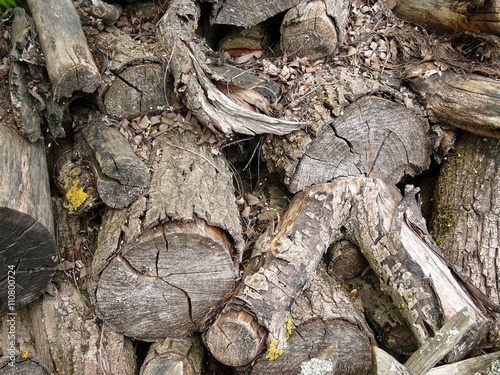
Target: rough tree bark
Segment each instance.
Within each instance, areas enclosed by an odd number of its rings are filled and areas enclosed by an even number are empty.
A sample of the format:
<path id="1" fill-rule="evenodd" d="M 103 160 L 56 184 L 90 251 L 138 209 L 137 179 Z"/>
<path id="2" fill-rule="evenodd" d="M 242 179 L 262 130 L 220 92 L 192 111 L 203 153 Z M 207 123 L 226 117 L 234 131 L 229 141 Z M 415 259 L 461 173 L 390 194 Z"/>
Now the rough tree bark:
<path id="1" fill-rule="evenodd" d="M 148 341 L 170 337 L 181 337 L 204 328 L 208 320 L 212 318 L 235 285 L 236 279 L 236 263 L 240 260 L 243 242 L 232 182 L 232 175 L 226 162 L 221 157 L 215 158 L 207 145 L 197 145 L 198 137 L 187 131 L 182 134 L 176 129 L 165 134 L 158 141 L 159 153 L 153 165 L 153 174 L 148 195 L 138 199 L 128 210 L 109 211 L 103 222 L 92 267 L 94 286 L 91 294 L 99 314 L 104 321 L 129 336 Z"/>
<path id="2" fill-rule="evenodd" d="M 435 121 L 440 121 L 476 134 L 500 139 L 500 82 L 494 79 L 474 74 L 458 74 L 448 70 L 434 74 L 429 77 L 414 77 L 409 80 L 410 86 L 419 96 Z"/>
<path id="3" fill-rule="evenodd" d="M 344 238 L 348 239 L 359 247 L 380 279 L 382 287 L 402 310 L 411 327 L 419 345 L 424 342 L 458 311 L 466 307 L 471 318 L 463 340 L 452 349 L 447 360 L 453 361 L 463 357 L 487 334 L 489 319 L 480 311 L 458 283 L 435 244 L 431 241 L 413 195 L 410 194 L 402 199 L 398 191 L 380 180 L 361 177 L 339 178 L 329 184 L 317 185 L 296 195 L 276 232 L 275 237 L 268 243 L 269 249 L 259 269 L 242 280 L 239 290 L 208 331 L 207 335 L 225 336 L 215 341 L 227 343 L 218 347 L 208 346 L 216 358 L 225 358 L 224 351 L 231 350 L 232 358 L 241 365 L 249 363 L 260 349 L 260 342 L 252 337 L 264 337 L 251 327 L 264 326 L 269 333 L 267 340 L 269 347 L 268 354 L 285 349 L 287 345 L 287 323 L 291 304 L 314 271 L 329 245 Z M 234 317 L 237 309 L 246 311 L 240 321 Z M 224 331 L 225 326 L 233 326 L 230 333 Z M 246 346 L 236 346 L 245 341 Z"/>
<path id="4" fill-rule="evenodd" d="M 498 248 L 500 228 L 500 199 L 498 193 L 500 189 L 500 171 L 499 162 L 500 144 L 499 140 L 463 133 L 458 139 L 454 148 L 444 163 L 435 189 L 433 214 L 431 220 L 431 232 L 441 246 L 446 257 L 463 271 L 472 281 L 493 303 L 499 303 L 500 281 L 497 270 L 500 260 L 498 253 Z"/>
<path id="5" fill-rule="evenodd" d="M 0 187 L 0 264 L 2 277 L 0 283 L 0 309 L 3 313 L 30 302 L 38 297 L 45 289 L 55 271 L 54 257 L 56 253 L 55 235 L 47 165 L 45 151 L 45 146 L 43 140 L 32 143 L 9 128 L 4 123 L 0 123 L 0 148 L 3 154 L 0 160 L 0 173 L 3 177 Z"/>

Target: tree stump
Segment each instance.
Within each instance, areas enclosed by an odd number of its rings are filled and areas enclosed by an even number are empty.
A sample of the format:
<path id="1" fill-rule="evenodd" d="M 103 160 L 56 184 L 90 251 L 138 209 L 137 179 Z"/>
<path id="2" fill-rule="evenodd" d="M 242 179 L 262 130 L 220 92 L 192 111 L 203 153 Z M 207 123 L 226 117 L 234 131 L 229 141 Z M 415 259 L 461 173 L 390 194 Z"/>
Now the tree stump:
<path id="1" fill-rule="evenodd" d="M 137 200 L 128 210 L 109 211 L 103 222 L 93 263 L 94 298 L 97 311 L 103 320 L 128 336 L 150 341 L 171 337 L 179 338 L 203 329 L 214 316 L 236 283 L 236 264 L 241 259 L 242 241 L 238 210 L 236 206 L 231 173 L 227 164 L 221 157 L 214 157 L 207 145 L 197 145 L 197 136 L 187 131 L 182 134 L 174 129 L 157 140 L 161 150 L 153 164 L 153 174 L 148 195 Z"/>
<path id="2" fill-rule="evenodd" d="M 4 123 L 0 123 L 0 148 L 3 154 L 0 160 L 0 173 L 3 177 L 3 182 L 0 187 L 0 272 L 3 276 L 0 282 L 0 309 L 3 314 L 8 311 L 13 312 L 15 308 L 28 303 L 40 296 L 47 286 L 55 271 L 56 244 L 54 237 L 54 226 L 47 165 L 45 151 L 45 146 L 43 140 L 32 143 L 7 127 Z"/>

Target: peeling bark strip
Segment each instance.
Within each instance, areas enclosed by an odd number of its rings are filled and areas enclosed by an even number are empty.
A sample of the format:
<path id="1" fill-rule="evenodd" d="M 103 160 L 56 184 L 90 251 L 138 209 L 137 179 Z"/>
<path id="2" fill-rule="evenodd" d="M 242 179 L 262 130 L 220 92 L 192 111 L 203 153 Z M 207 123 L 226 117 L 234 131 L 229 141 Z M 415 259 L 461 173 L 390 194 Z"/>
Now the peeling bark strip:
<path id="1" fill-rule="evenodd" d="M 104 218 L 92 267 L 93 291 L 91 295 L 95 302 L 96 309 L 103 320 L 128 336 L 150 341 L 170 337 L 182 337 L 203 329 L 214 316 L 236 284 L 236 262 L 240 259 L 243 244 L 237 206 L 233 192 L 232 177 L 227 164 L 220 158 L 215 158 L 207 145 L 196 145 L 197 137 L 189 132 L 179 133 L 175 130 L 167 133 L 158 141 L 161 153 L 153 164 L 153 173 L 149 192 L 130 206 L 129 210 L 111 211 Z"/>
<path id="2" fill-rule="evenodd" d="M 425 123 L 413 113 L 401 105 L 384 99 L 368 96 L 355 102 L 348 107 L 343 115 L 321 129 L 314 140 L 310 142 L 301 157 L 297 157 L 298 163 L 289 178 L 284 179 L 291 192 L 300 191 L 316 183 L 324 183 L 339 177 L 363 175 L 379 178 L 397 184 L 404 175 L 413 176 L 428 168 L 430 161 L 431 146 L 427 136 Z"/>
<path id="3" fill-rule="evenodd" d="M 2 276 L 0 282 L 0 309 L 2 313 L 28 303 L 37 298 L 46 288 L 55 271 L 55 264 L 53 259 L 56 255 L 56 245 L 54 237 L 54 227 L 47 164 L 44 144 L 42 140 L 32 143 L 0 122 L 0 149 L 2 153 L 0 160 L 0 173 L 2 180 L 0 187 L 0 272 Z M 16 294 L 11 294 L 14 289 Z"/>
<path id="4" fill-rule="evenodd" d="M 410 86 L 420 97 L 431 114 L 435 119 L 476 134 L 500 139 L 500 81 L 475 74 L 458 74 L 451 71 L 446 71 L 427 78 L 413 78 L 409 80 Z"/>
<path id="5" fill-rule="evenodd" d="M 158 24 L 157 31 L 157 39 L 171 52 L 170 68 L 175 81 L 174 86 L 176 93 L 202 124 L 208 127 L 215 132 L 220 131 L 227 135 L 234 133 L 239 133 L 252 135 L 265 133 L 278 134 L 286 134 L 304 127 L 301 123 L 274 118 L 242 108 L 233 102 L 216 87 L 209 77 L 212 73 L 205 63 L 205 57 L 198 46 L 193 40 L 195 26 L 199 17 L 199 10 L 194 0 L 174 0 Z"/>
<path id="6" fill-rule="evenodd" d="M 52 84 L 53 94 L 56 101 L 64 97 L 69 98 L 74 91 L 94 92 L 100 83 L 101 78 L 88 47 L 86 38 L 83 32 L 79 18 L 71 0 L 53 0 L 49 1 L 27 0 L 34 19 L 44 54 L 49 77 Z"/>
<path id="7" fill-rule="evenodd" d="M 269 352 L 280 353 L 287 345 L 287 320 L 290 315 L 290 307 L 305 283 L 309 280 L 329 245 L 345 238 L 356 244 L 362 251 L 373 269 L 379 276 L 382 288 L 387 291 L 402 310 L 420 344 L 424 342 L 458 311 L 465 307 L 471 317 L 464 338 L 454 347 L 448 359 L 452 361 L 463 357 L 486 335 L 488 320 L 458 284 L 448 267 L 436 253 L 439 249 L 430 240 L 414 196 L 410 194 L 402 199 L 398 190 L 377 179 L 355 177 L 351 178 L 340 178 L 329 184 L 317 185 L 296 195 L 275 236 L 268 244 L 269 248 L 259 269 L 244 278 L 238 292 L 231 300 L 226 311 L 221 314 L 208 332 L 217 333 L 217 327 L 224 326 L 226 317 L 231 315 L 232 308 L 246 309 L 269 333 L 268 340 Z M 215 357 L 223 358 L 222 348 L 210 348 Z M 244 339 L 235 330 L 235 336 L 230 338 L 230 342 L 240 342 Z"/>
<path id="8" fill-rule="evenodd" d="M 126 138 L 115 128 L 109 127 L 104 124 L 105 118 L 94 112 L 90 115 L 94 117 L 91 122 L 83 127 L 77 139 L 78 146 L 83 155 L 91 164 L 95 175 L 97 179 L 96 184 L 99 196 L 107 206 L 120 209 L 128 206 L 147 190 L 150 176 L 148 168 L 135 154 Z"/>

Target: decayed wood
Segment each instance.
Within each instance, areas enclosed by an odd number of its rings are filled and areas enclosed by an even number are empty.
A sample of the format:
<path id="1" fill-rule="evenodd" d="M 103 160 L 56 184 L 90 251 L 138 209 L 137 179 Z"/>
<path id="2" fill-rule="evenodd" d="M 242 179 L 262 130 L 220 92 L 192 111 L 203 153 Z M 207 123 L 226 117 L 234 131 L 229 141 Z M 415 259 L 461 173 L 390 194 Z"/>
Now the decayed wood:
<path id="1" fill-rule="evenodd" d="M 114 24 L 120 17 L 124 9 L 118 4 L 109 4 L 101 0 L 91 0 L 92 4 L 89 8 L 89 13 L 93 16 L 102 20 L 105 24 L 110 25 Z"/>
<path id="2" fill-rule="evenodd" d="M 499 303 L 500 280 L 497 269 L 498 257 L 499 226 L 500 208 L 499 202 L 500 173 L 499 164 L 500 144 L 499 140 L 464 133 L 458 139 L 452 152 L 449 153 L 441 169 L 435 192 L 433 214 L 431 220 L 431 232 L 441 246 L 446 257 L 471 279 L 475 286 L 481 289 L 486 296 L 494 303 Z"/>
<path id="3" fill-rule="evenodd" d="M 350 0 L 334 1 L 336 0 L 315 0 L 311 1 L 302 2 L 288 11 L 283 20 L 280 31 L 281 33 L 280 44 L 282 52 L 290 56 L 308 57 L 314 59 L 331 56 L 336 52 L 337 48 L 343 41 L 348 20 L 350 4 Z"/>
<path id="4" fill-rule="evenodd" d="M 287 347 L 283 354 L 274 358 L 270 352 L 256 360 L 251 369 L 250 374 L 270 374 L 274 373 L 297 374 L 305 369 L 303 363 L 314 356 L 330 364 L 331 369 L 329 374 L 370 374 L 372 368 L 371 345 L 375 342 L 370 329 L 368 328 L 362 315 L 354 306 L 351 297 L 346 293 L 339 289 L 337 281 L 329 276 L 322 265 L 320 265 L 305 289 L 295 300 L 290 312 L 291 323 Z"/>
<path id="5" fill-rule="evenodd" d="M 315 139 L 308 143 L 301 156 L 299 150 L 288 156 L 296 159 L 294 168 L 288 170 L 284 181 L 290 191 L 296 192 L 314 184 L 330 181 L 337 177 L 363 175 L 380 178 L 395 184 L 405 175 L 413 176 L 428 168 L 430 161 L 431 145 L 426 133 L 427 127 L 421 118 L 403 106 L 385 99 L 369 96 L 358 100 L 345 109 L 344 115 L 334 120 L 320 129 Z M 273 148 L 267 148 L 266 157 L 276 163 L 271 155 Z"/>
<path id="6" fill-rule="evenodd" d="M 147 190 L 149 183 L 150 176 L 148 168 L 135 154 L 126 138 L 116 128 L 105 125 L 105 117 L 93 112 L 89 112 L 90 122 L 84 125 L 77 139 L 78 148 L 86 160 L 90 162 L 97 180 L 96 185 L 99 196 L 107 206 L 120 209 L 128 206 Z"/>
<path id="7" fill-rule="evenodd" d="M 0 308 L 1 312 L 13 311 L 15 307 L 21 306 L 37 298 L 45 289 L 55 271 L 53 258 L 56 254 L 56 246 L 54 238 L 54 229 L 45 146 L 43 140 L 32 143 L 9 128 L 4 123 L 0 123 L 0 147 L 2 154 L 0 161 L 0 173 L 3 177 L 0 186 L 0 271 L 3 276 L 0 282 Z"/>
<path id="8" fill-rule="evenodd" d="M 153 375 L 157 374 L 180 375 L 202 375 L 204 372 L 204 349 L 203 344 L 199 335 L 194 335 L 189 337 L 180 339 L 167 339 L 152 344 L 141 368 L 140 375 Z"/>
<path id="9" fill-rule="evenodd" d="M 269 245 L 269 250 L 259 269 L 253 273 L 244 277 L 238 291 L 210 329 L 216 333 L 219 327 L 224 325 L 224 318 L 237 308 L 245 309 L 252 314 L 256 322 L 266 328 L 269 333 L 267 340 L 270 353 L 282 350 L 287 346 L 289 307 L 305 283 L 311 276 L 329 245 L 346 237 L 357 244 L 380 279 L 382 288 L 390 294 L 396 304 L 401 308 L 413 331 L 418 343 L 422 344 L 447 321 L 464 307 L 468 308 L 470 319 L 464 338 L 450 352 L 448 360 L 453 361 L 463 357 L 487 334 L 489 319 L 480 311 L 458 283 L 427 232 L 414 196 L 410 193 L 402 199 L 398 191 L 380 180 L 361 177 L 339 178 L 330 184 L 317 185 L 296 195 Z M 209 348 L 217 358 L 223 357 L 222 348 Z M 231 343 L 239 342 L 244 339 L 237 335 L 225 339 Z M 248 360 L 245 352 L 241 357 Z"/>
<path id="10" fill-rule="evenodd" d="M 71 97 L 74 91 L 93 92 L 100 84 L 101 78 L 88 47 L 86 38 L 83 32 L 78 16 L 71 0 L 55 0 L 48 2 L 42 2 L 35 0 L 27 0 L 34 19 L 38 34 L 45 58 L 49 78 L 52 84 L 53 95 L 55 100 Z"/>
<path id="11" fill-rule="evenodd" d="M 266 20 L 271 17 L 292 7 L 299 4 L 302 0 L 276 0 L 271 2 L 263 0 L 226 0 L 222 1 L 216 1 L 212 8 L 211 23 L 214 24 L 226 24 L 246 27 L 247 28 Z"/>
<path id="12" fill-rule="evenodd" d="M 192 133 L 174 130 L 164 134 L 158 144 L 160 152 L 152 166 L 153 172 L 150 188 L 147 194 L 132 204 L 129 210 L 111 211 L 104 218 L 92 267 L 94 285 L 92 295 L 98 312 L 102 319 L 129 336 L 151 341 L 168 337 L 181 337 L 202 329 L 217 311 L 235 285 L 236 280 L 235 265 L 240 258 L 243 244 L 239 219 L 229 167 L 222 158 L 214 156 L 207 145 L 197 145 L 198 138 Z"/>
<path id="13" fill-rule="evenodd" d="M 474 74 L 458 74 L 448 70 L 425 78 L 411 78 L 409 82 L 410 86 L 421 98 L 430 114 L 434 119 L 479 135 L 500 138 L 500 81 Z"/>
<path id="14" fill-rule="evenodd" d="M 130 36 L 122 33 L 111 33 L 103 32 L 91 39 L 100 53 L 96 53 L 97 64 L 103 72 L 103 83 L 99 89 L 98 103 L 102 112 L 119 119 L 126 118 L 133 118 L 145 113 L 161 112 L 172 105 L 168 92 L 170 84 L 162 61 L 167 59 L 165 51 L 153 51 L 153 46 L 133 40 Z"/>
<path id="15" fill-rule="evenodd" d="M 25 10 L 19 7 L 14 9 L 15 15 L 12 25 L 12 34 L 11 67 L 9 81 L 12 109 L 16 119 L 16 124 L 20 134 L 26 137 L 32 142 L 42 138 L 41 122 L 42 118 L 40 111 L 44 105 L 43 100 L 41 102 L 30 93 L 30 81 L 28 63 L 23 60 L 23 53 L 25 48 L 33 47 L 32 43 L 34 28 L 33 20 L 27 16 Z"/>
<path id="16" fill-rule="evenodd" d="M 99 324 L 92 316 L 81 293 L 66 276 L 61 274 L 54 277 L 55 286 L 52 290 L 53 295 L 46 294 L 40 299 L 34 302 L 30 307 L 36 355 L 53 373 L 62 374 L 80 374 L 91 375 L 109 373 L 126 375 L 136 373 L 136 361 L 133 344 L 129 339 L 118 333 L 105 324 Z"/>
<path id="17" fill-rule="evenodd" d="M 205 57 L 198 46 L 194 41 L 194 29 L 199 17 L 199 10 L 194 0 L 175 0 L 170 3 L 168 10 L 159 22 L 157 29 L 157 38 L 171 54 L 169 66 L 173 75 L 175 92 L 198 119 L 203 124 L 215 132 L 220 131 L 225 134 L 240 133 L 253 135 L 262 133 L 283 134 L 289 133 L 304 126 L 300 123 L 274 118 L 246 109 L 234 103 L 218 89 L 210 79 L 211 72 L 205 61 Z"/>
<path id="18" fill-rule="evenodd" d="M 500 35 L 500 2 L 497 0 L 486 1 L 478 0 L 427 0 L 423 1 L 417 0 L 394 0 L 390 2 L 395 6 L 393 10 L 397 16 L 421 25 L 432 30 L 441 32 L 444 30 L 451 33 L 461 33 L 467 31 L 475 33 L 487 33 L 496 35 Z"/>

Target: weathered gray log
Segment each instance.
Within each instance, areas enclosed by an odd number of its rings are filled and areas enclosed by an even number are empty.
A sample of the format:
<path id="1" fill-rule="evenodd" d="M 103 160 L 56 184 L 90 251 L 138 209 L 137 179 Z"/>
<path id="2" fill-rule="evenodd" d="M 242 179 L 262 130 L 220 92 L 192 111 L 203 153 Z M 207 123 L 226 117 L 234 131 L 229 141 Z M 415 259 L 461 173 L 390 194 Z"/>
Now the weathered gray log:
<path id="1" fill-rule="evenodd" d="M 171 86 L 160 56 L 152 52 L 153 46 L 133 40 L 130 36 L 122 33 L 113 33 L 101 32 L 92 39 L 97 51 L 96 59 L 101 70 L 105 72 L 103 76 L 103 83 L 99 89 L 98 103 L 102 112 L 119 119 L 126 118 L 130 119 L 146 113 L 162 112 L 172 105 L 170 96 L 168 92 Z M 162 58 L 167 59 L 167 55 Z"/>
<path id="2" fill-rule="evenodd" d="M 202 375 L 204 373 L 204 349 L 203 344 L 199 335 L 193 335 L 189 337 L 180 339 L 167 339 L 152 344 L 145 359 L 140 371 L 140 375 L 154 375 L 158 374 L 173 375 Z"/>
<path id="3" fill-rule="evenodd" d="M 446 31 L 454 34 L 469 31 L 475 33 L 486 33 L 496 35 L 500 35 L 500 2 L 497 0 L 488 1 L 478 0 L 427 0 L 423 1 L 417 0 L 396 0 L 391 3 L 395 5 L 393 11 L 397 16 L 408 20 L 418 24 L 433 31 Z"/>
<path id="4" fill-rule="evenodd" d="M 287 347 L 283 354 L 269 352 L 255 361 L 251 369 L 250 374 L 299 374 L 304 361 L 320 355 L 323 351 L 327 350 L 328 354 L 324 359 L 331 367 L 330 374 L 370 374 L 372 366 L 371 346 L 376 342 L 361 313 L 356 309 L 350 296 L 339 288 L 337 281 L 329 276 L 322 265 L 320 265 L 305 289 L 295 300 L 290 312 L 289 338 L 287 342 Z"/>
<path id="5" fill-rule="evenodd" d="M 302 0 L 276 0 L 271 2 L 260 0 L 226 0 L 222 1 L 216 1 L 212 8 L 211 23 L 214 24 L 226 24 L 240 26 L 247 28 L 263 21 L 300 3 Z"/>
<path id="6" fill-rule="evenodd" d="M 343 0 L 339 1 L 333 0 L 314 0 L 302 2 L 288 11 L 283 19 L 280 31 L 281 35 L 280 40 L 281 51 L 289 56 L 298 56 L 302 57 L 306 56 L 311 59 L 315 59 L 332 56 L 336 51 L 338 46 L 343 42 L 347 25 L 350 7 L 350 0 Z"/>
<path id="7" fill-rule="evenodd" d="M 129 210 L 111 211 L 104 218 L 92 267 L 94 285 L 91 294 L 97 311 L 103 320 L 128 336 L 152 341 L 168 337 L 183 337 L 195 331 L 201 330 L 216 313 L 235 285 L 237 275 L 235 265 L 240 260 L 243 243 L 231 175 L 228 164 L 220 157 L 214 157 L 208 145 L 197 145 L 198 138 L 192 132 L 173 130 L 155 140 L 161 151 L 154 162 L 152 180 L 148 193 L 132 204 Z"/>
<path id="8" fill-rule="evenodd" d="M 435 367 L 426 374 L 430 375 L 458 375 L 469 374 L 484 373 L 490 375 L 496 374 L 500 368 L 500 352 L 493 352 L 493 353 L 477 356 L 472 358 L 446 365 Z"/>
<path id="9" fill-rule="evenodd" d="M 448 70 L 440 73 L 434 74 L 427 78 L 410 78 L 409 83 L 412 90 L 416 92 L 424 103 L 431 116 L 436 122 L 440 121 L 475 134 L 496 138 L 500 138 L 500 81 L 475 74 L 459 74 Z"/>
<path id="10" fill-rule="evenodd" d="M 62 374 L 75 374 L 92 375 L 106 373 L 126 375 L 135 373 L 137 367 L 133 343 L 129 339 L 118 333 L 105 324 L 98 323 L 90 312 L 81 293 L 65 275 L 59 274 L 54 277 L 55 287 L 50 290 L 53 295 L 45 294 L 42 298 L 30 305 L 33 334 L 35 338 L 35 352 L 37 356 L 53 373 Z"/>
<path id="11" fill-rule="evenodd" d="M 500 140 L 482 137 L 471 134 L 463 133 L 458 139 L 452 152 L 449 153 L 441 169 L 435 191 L 433 213 L 431 219 L 431 232 L 436 240 L 441 246 L 446 257 L 454 264 L 494 303 L 499 304 L 500 280 L 497 268 L 500 219 L 500 199 L 499 195 L 500 177 L 499 157 L 500 153 Z"/>
<path id="12" fill-rule="evenodd" d="M 118 4 L 110 4 L 105 2 L 101 0 L 91 0 L 92 4 L 88 10 L 89 14 L 97 18 L 102 20 L 106 25 L 111 25 L 115 23 L 120 17 L 124 9 Z"/>
<path id="13" fill-rule="evenodd" d="M 64 98 L 72 97 L 74 91 L 93 92 L 100 84 L 101 78 L 87 44 L 87 41 L 82 29 L 79 18 L 71 0 L 53 0 L 49 2 L 41 2 L 37 0 L 26 0 L 29 6 L 33 16 L 44 55 L 55 101 Z"/>
<path id="14" fill-rule="evenodd" d="M 383 350 L 377 347 L 373 347 L 373 353 L 374 361 L 373 370 L 373 374 L 378 375 L 414 375 L 411 371 L 389 354 Z"/>
<path id="15" fill-rule="evenodd" d="M 301 146 L 303 151 L 295 149 L 290 144 L 291 154 L 276 147 L 274 155 L 272 146 L 267 147 L 265 157 L 273 165 L 285 164 L 280 159 L 293 157 L 292 166 L 286 172 L 285 183 L 291 192 L 297 192 L 316 183 L 328 182 L 338 177 L 362 175 L 384 179 L 395 184 L 405 175 L 413 176 L 428 168 L 430 161 L 431 145 L 426 133 L 427 127 L 421 118 L 403 106 L 385 99 L 368 96 L 358 100 L 346 108 L 343 115 L 320 129 L 315 139 L 309 141 L 305 137 Z"/>
<path id="16" fill-rule="evenodd" d="M 2 154 L 0 161 L 0 173 L 3 177 L 0 187 L 0 272 L 3 276 L 0 282 L 0 310 L 3 314 L 8 311 L 13 312 L 15 308 L 23 305 L 37 298 L 45 289 L 55 271 L 54 258 L 57 254 L 54 236 L 54 227 L 45 146 L 43 140 L 32 143 L 9 128 L 4 123 L 0 123 L 0 147 Z"/>
<path id="17" fill-rule="evenodd" d="M 215 132 L 220 131 L 225 134 L 240 133 L 253 135 L 262 133 L 283 134 L 292 132 L 304 126 L 300 123 L 274 118 L 243 108 L 232 101 L 219 90 L 210 79 L 211 72 L 205 61 L 205 57 L 198 46 L 194 41 L 194 27 L 199 18 L 199 10 L 194 0 L 175 0 L 170 3 L 168 10 L 159 22 L 157 29 L 157 38 L 171 54 L 170 67 L 174 80 L 174 89 L 177 95 L 199 120 L 203 124 Z"/>
<path id="18" fill-rule="evenodd" d="M 146 191 L 149 185 L 150 174 L 148 168 L 135 154 L 126 138 L 122 135 L 118 129 L 105 124 L 105 117 L 93 112 L 89 112 L 91 119 L 89 123 L 83 126 L 77 139 L 78 148 L 82 154 L 92 165 L 96 179 L 97 192 L 104 203 L 109 207 L 121 209 L 127 207 Z"/>
<path id="19" fill-rule="evenodd" d="M 465 337 L 452 349 L 447 360 L 453 361 L 464 356 L 480 341 L 485 337 L 490 321 L 475 305 L 459 284 L 428 234 L 414 196 L 410 193 L 402 199 L 398 191 L 380 180 L 361 177 L 339 178 L 330 184 L 317 185 L 296 195 L 269 245 L 269 250 L 259 269 L 243 279 L 238 291 L 207 333 L 220 334 L 219 327 L 224 327 L 226 317 L 232 317 L 237 309 L 248 311 L 247 315 L 269 332 L 267 342 L 271 351 L 284 350 L 287 345 L 287 321 L 291 304 L 311 276 L 329 245 L 346 237 L 357 244 L 380 279 L 382 287 L 402 310 L 413 331 L 417 341 L 421 345 L 448 320 L 464 307 L 469 308 L 470 320 Z M 210 349 L 216 358 L 224 357 L 223 350 L 250 337 L 249 329 L 233 330 L 231 335 L 223 334 L 228 345 Z M 251 361 L 248 353 L 259 352 L 256 348 L 239 353 L 235 349 L 232 356 L 243 365 Z M 251 323 L 246 319 L 241 325 L 248 328 Z M 428 281 L 432 275 L 432 284 Z"/>
<path id="20" fill-rule="evenodd" d="M 37 44 L 33 42 L 34 25 L 32 18 L 27 16 L 24 9 L 19 7 L 14 9 L 15 15 L 12 25 L 12 38 L 11 67 L 9 79 L 10 93 L 13 113 L 16 119 L 16 124 L 20 134 L 27 137 L 32 143 L 42 138 L 42 133 L 41 126 L 42 116 L 39 112 L 44 108 L 44 103 L 40 96 L 36 97 L 31 94 L 37 91 L 29 91 L 34 89 L 30 81 L 28 62 L 23 59 L 24 49 L 33 48 Z"/>

